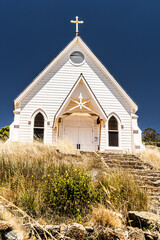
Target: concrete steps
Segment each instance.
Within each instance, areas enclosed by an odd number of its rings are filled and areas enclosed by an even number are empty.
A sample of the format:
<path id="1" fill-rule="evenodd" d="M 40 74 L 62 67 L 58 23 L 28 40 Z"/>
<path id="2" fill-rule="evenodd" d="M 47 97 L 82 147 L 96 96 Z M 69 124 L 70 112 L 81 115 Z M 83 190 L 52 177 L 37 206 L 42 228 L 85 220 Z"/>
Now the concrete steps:
<path id="1" fill-rule="evenodd" d="M 151 201 L 151 206 L 150 210 L 155 213 L 160 214 L 160 200 L 159 202 L 160 196 L 160 172 L 153 168 L 153 166 L 149 164 L 145 163 L 138 157 L 132 154 L 118 154 L 110 153 L 96 152 L 96 157 L 98 161 L 104 160 L 103 161 L 111 170 L 115 171 L 119 168 L 121 168 L 132 174 L 136 181 L 142 189 L 146 189 L 148 192 L 149 197 Z"/>
<path id="2" fill-rule="evenodd" d="M 130 169 L 134 168 L 139 169 L 144 169 L 144 168 L 141 164 L 135 163 L 128 163 L 130 162 L 126 163 L 125 162 L 121 163 L 115 163 L 117 162 L 113 163 L 115 162 L 109 163 L 107 161 L 107 165 L 112 168 L 119 167 L 126 169 Z"/>
<path id="3" fill-rule="evenodd" d="M 156 190 L 160 190 L 160 181 L 158 181 L 160 180 L 156 181 L 149 179 L 150 180 L 146 179 L 145 180 L 143 179 L 144 180 L 140 179 L 136 179 L 136 181 L 140 186 L 145 184 L 145 186 L 156 187 Z"/>

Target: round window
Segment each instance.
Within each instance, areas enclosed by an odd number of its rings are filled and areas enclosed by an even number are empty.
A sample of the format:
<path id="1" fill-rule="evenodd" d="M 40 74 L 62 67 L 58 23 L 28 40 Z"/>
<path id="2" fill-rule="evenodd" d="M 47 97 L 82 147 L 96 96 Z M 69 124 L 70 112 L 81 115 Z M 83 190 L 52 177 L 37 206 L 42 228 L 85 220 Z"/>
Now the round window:
<path id="1" fill-rule="evenodd" d="M 70 56 L 70 60 L 75 64 L 80 64 L 84 61 L 84 57 L 83 53 L 82 53 L 78 51 L 74 51 Z"/>

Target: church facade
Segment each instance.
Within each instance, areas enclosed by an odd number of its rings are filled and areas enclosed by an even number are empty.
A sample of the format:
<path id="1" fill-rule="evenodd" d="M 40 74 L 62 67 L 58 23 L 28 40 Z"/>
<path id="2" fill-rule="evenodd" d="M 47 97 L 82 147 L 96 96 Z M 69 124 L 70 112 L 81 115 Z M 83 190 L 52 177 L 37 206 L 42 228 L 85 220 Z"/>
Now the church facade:
<path id="1" fill-rule="evenodd" d="M 87 151 L 92 151 L 101 150 L 99 151 L 136 152 L 141 151 L 143 148 L 141 137 L 141 132 L 137 122 L 138 117 L 136 114 L 138 107 L 125 91 L 109 72 L 81 38 L 78 34 L 66 47 L 30 84 L 14 101 L 14 120 L 10 127 L 10 137 L 9 141 L 32 142 L 37 139 L 42 141 L 46 144 L 52 144 L 59 139 L 67 138 L 72 142 L 76 149 Z"/>

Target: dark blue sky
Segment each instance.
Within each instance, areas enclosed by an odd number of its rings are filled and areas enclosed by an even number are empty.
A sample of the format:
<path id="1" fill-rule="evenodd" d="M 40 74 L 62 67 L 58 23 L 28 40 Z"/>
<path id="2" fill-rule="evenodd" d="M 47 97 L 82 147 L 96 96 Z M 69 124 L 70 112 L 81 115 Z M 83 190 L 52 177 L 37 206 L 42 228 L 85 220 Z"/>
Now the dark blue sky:
<path id="1" fill-rule="evenodd" d="M 0 0 L 0 128 L 13 122 L 13 101 L 17 96 L 56 55 L 72 40 L 75 35 L 75 26 L 69 22 L 77 15 L 85 22 L 80 28 L 80 35 L 97 56 L 138 105 L 139 124 L 143 131 L 147 127 L 155 128 L 160 133 L 160 110 L 159 112 L 160 99 L 160 0 L 84 0 L 78 1 L 74 0 Z"/>

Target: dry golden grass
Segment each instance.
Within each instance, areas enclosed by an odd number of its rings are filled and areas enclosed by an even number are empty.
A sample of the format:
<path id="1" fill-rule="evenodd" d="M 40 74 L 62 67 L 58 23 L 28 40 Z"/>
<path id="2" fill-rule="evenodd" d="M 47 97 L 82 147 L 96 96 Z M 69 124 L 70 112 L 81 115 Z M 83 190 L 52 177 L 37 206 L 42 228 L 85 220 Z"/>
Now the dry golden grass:
<path id="1" fill-rule="evenodd" d="M 146 148 L 145 151 L 141 152 L 139 155 L 141 159 L 145 162 L 150 164 L 156 168 L 158 168 L 156 169 L 160 168 L 160 150 L 157 148 Z"/>
<path id="2" fill-rule="evenodd" d="M 33 143 L 25 143 L 11 142 L 5 143 L 2 141 L 0 141 L 0 151 L 5 150 L 9 151 L 10 153 L 13 152 L 15 153 L 16 152 L 20 150 L 20 155 L 23 151 L 25 152 L 29 150 L 30 152 L 30 150 L 35 153 L 38 150 L 43 150 L 44 153 L 44 150 L 46 154 L 46 151 L 50 150 L 54 151 L 52 150 L 58 149 L 63 152 L 68 153 L 77 153 L 77 151 L 74 147 L 72 143 L 66 138 L 62 140 L 61 139 L 57 140 L 57 142 L 52 145 L 44 145 L 43 143 L 36 141 Z"/>
<path id="3" fill-rule="evenodd" d="M 127 212 L 131 210 L 141 211 L 142 209 L 147 212 L 150 203 L 149 202 L 148 194 L 146 190 L 141 188 L 140 187 L 131 174 L 124 170 L 120 168 L 114 171 L 110 170 L 109 170 L 103 174 L 102 172 L 97 176 L 97 180 L 102 184 L 104 192 L 105 192 L 107 197 L 106 201 L 107 207 L 115 211 L 121 212 L 125 216 L 127 216 Z"/>
<path id="4" fill-rule="evenodd" d="M 86 170 L 90 170 L 93 168 L 98 168 L 99 164 L 96 159 L 94 154 L 92 153 L 81 155 L 79 151 L 77 151 L 71 143 L 66 139 L 62 140 L 58 140 L 54 145 L 43 145 L 45 144 L 39 142 L 29 143 L 22 143 L 14 142 L 8 143 L 0 142 L 0 157 L 3 157 L 7 162 L 10 161 L 13 165 L 16 164 L 16 166 L 18 161 L 24 162 L 24 168 L 26 164 L 27 161 L 27 166 L 33 167 L 34 163 L 41 161 L 42 159 L 44 163 L 53 163 L 58 166 L 59 165 L 65 164 L 66 165 L 70 164 L 74 164 Z"/>
<path id="5" fill-rule="evenodd" d="M 62 140 L 63 139 L 58 139 L 56 143 L 53 145 L 56 149 L 58 149 L 63 152 L 70 153 L 77 153 L 77 151 L 74 146 L 73 144 L 69 139 L 65 138 Z"/>
<path id="6" fill-rule="evenodd" d="M 114 212 L 105 208 L 104 206 L 100 204 L 97 208 L 93 207 L 91 217 L 90 224 L 94 226 L 99 226 L 99 225 L 107 227 L 120 228 L 122 227 L 122 221 L 120 217 Z"/>
<path id="7" fill-rule="evenodd" d="M 29 143 L 20 143 L 16 142 L 8 143 L 0 142 L 0 157 L 4 157 L 5 161 L 9 161 L 13 163 L 12 164 L 16 163 L 16 166 L 18 161 L 23 161 L 24 163 L 24 167 L 25 167 L 26 162 L 28 166 L 32 167 L 33 164 L 34 166 L 34 162 L 38 162 L 43 160 L 44 163 L 51 162 L 57 165 L 62 164 L 68 164 L 72 163 L 72 160 L 75 159 L 75 155 L 78 155 L 77 151 L 74 148 L 67 140 L 61 141 L 60 140 L 54 145 L 45 145 L 39 142 Z"/>
<path id="8" fill-rule="evenodd" d="M 32 165 L 34 160 L 35 161 L 39 161 L 37 160 L 42 159 L 46 162 L 53 162 L 56 164 L 74 164 L 88 171 L 89 171 L 94 168 L 102 168 L 102 163 L 97 161 L 95 154 L 93 152 L 89 153 L 82 154 L 74 148 L 73 144 L 66 138 L 67 139 L 61 140 L 60 139 L 53 145 L 44 145 L 43 143 L 36 141 L 33 143 L 10 142 L 6 143 L 0 141 L 0 155 L 2 155 L 6 158 L 13 162 L 17 161 L 19 159 L 23 160 L 27 160 L 28 164 Z"/>

